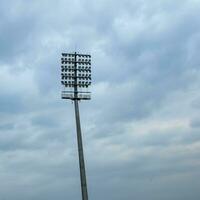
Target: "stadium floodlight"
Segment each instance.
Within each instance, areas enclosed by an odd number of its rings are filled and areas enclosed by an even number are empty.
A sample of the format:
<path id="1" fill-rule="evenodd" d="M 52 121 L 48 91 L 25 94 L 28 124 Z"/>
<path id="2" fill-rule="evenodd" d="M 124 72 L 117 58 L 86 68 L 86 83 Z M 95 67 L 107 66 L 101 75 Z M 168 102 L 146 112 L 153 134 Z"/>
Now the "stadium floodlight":
<path id="1" fill-rule="evenodd" d="M 62 92 L 62 99 L 67 99 L 76 100 L 74 99 L 81 100 L 88 100 L 91 98 L 90 94 L 91 93 L 87 91 L 91 84 L 91 56 L 87 54 L 80 54 L 74 53 L 62 53 L 61 62 L 61 83 L 64 87 L 64 89 Z M 65 90 L 68 89 L 73 89 L 73 91 L 69 90 Z"/>
<path id="2" fill-rule="evenodd" d="M 80 174 L 81 184 L 82 200 L 88 200 L 87 185 L 85 168 L 83 148 L 82 139 L 80 119 L 79 110 L 79 106 L 78 102 L 81 100 L 90 100 L 91 98 L 91 94 L 88 90 L 88 89 L 91 85 L 91 55 L 85 54 L 81 54 L 74 52 L 76 53 L 62 53 L 61 62 L 61 84 L 63 85 L 62 98 L 63 99 L 69 99 L 73 101 L 74 102 L 75 110 L 76 125 L 77 135 L 78 150 L 79 160 Z"/>

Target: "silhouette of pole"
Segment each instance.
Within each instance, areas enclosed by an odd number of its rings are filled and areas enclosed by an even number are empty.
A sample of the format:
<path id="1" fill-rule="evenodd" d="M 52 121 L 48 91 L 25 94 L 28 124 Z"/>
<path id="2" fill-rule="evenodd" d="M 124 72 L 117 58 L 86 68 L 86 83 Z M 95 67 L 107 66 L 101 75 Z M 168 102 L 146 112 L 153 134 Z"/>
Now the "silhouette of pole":
<path id="1" fill-rule="evenodd" d="M 81 129 L 80 120 L 79 109 L 78 100 L 74 100 L 75 112 L 76 123 L 77 137 L 78 148 L 79 162 L 80 173 L 81 185 L 82 196 L 82 200 L 88 200 L 87 186 L 86 175 L 85 169 L 84 156 L 82 140 Z"/>

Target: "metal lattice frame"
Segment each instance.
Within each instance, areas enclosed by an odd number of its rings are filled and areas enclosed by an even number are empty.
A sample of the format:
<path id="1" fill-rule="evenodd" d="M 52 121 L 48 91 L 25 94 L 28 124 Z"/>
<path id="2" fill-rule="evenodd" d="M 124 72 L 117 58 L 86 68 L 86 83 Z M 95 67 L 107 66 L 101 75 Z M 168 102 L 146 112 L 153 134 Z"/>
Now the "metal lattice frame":
<path id="1" fill-rule="evenodd" d="M 66 89 L 62 91 L 62 98 L 65 99 L 70 99 L 74 100 L 76 98 L 79 100 L 88 100 L 91 98 L 90 94 L 91 93 L 87 91 L 91 84 L 91 55 L 85 54 L 79 54 L 75 52 L 76 53 L 62 53 L 61 62 L 61 83 L 64 87 Z"/>

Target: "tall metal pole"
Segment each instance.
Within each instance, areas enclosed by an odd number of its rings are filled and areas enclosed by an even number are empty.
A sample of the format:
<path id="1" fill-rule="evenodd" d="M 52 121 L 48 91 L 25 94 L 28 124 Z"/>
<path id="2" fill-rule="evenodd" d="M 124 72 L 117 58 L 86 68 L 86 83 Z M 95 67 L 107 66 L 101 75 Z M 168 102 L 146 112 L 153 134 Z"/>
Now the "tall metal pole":
<path id="1" fill-rule="evenodd" d="M 77 80 L 77 69 L 76 56 L 77 56 L 75 51 L 75 72 L 74 77 L 75 75 L 74 93 L 74 97 L 75 115 L 76 122 L 77 140 L 78 146 L 79 164 L 80 172 L 81 186 L 82 196 L 82 200 L 88 200 L 87 186 L 86 175 L 85 169 L 84 156 L 82 140 L 81 128 L 80 121 L 79 108 L 78 101 L 78 97 Z"/>
<path id="2" fill-rule="evenodd" d="M 78 101 L 77 99 L 74 100 L 75 110 L 76 123 L 77 137 L 78 146 L 79 162 L 80 172 L 81 184 L 82 196 L 82 200 L 88 200 L 87 186 L 86 177 L 85 166 L 84 159 L 84 155 L 82 141 L 81 129 L 80 122 L 79 110 Z"/>

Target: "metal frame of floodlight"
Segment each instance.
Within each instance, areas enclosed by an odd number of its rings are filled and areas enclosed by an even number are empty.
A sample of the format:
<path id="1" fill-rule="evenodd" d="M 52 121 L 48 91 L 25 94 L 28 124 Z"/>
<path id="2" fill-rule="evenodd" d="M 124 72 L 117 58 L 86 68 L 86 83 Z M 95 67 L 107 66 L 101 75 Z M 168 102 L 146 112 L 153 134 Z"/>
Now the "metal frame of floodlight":
<path id="1" fill-rule="evenodd" d="M 91 99 L 91 96 L 87 89 L 90 87 L 91 83 L 91 56 L 87 54 L 79 54 L 75 52 L 76 53 L 62 53 L 61 64 L 61 83 L 64 87 L 69 89 L 62 91 L 62 98 L 64 99 L 68 99 L 75 100 L 73 99 L 83 100 L 87 100 Z M 73 92 L 69 90 L 70 89 L 73 89 Z"/>
<path id="2" fill-rule="evenodd" d="M 87 91 L 87 90 L 91 84 L 91 56 L 87 54 L 79 54 L 75 52 L 76 53 L 62 53 L 61 62 L 61 83 L 64 87 L 64 89 L 68 88 L 67 89 L 62 91 L 62 99 L 70 99 L 74 102 L 75 112 L 76 125 L 77 135 L 78 150 L 79 160 L 80 176 L 81 184 L 82 200 L 88 200 L 87 184 L 86 177 L 84 157 L 82 140 L 81 127 L 80 121 L 79 106 L 78 101 L 81 100 L 90 100 L 91 98 L 91 93 Z"/>

